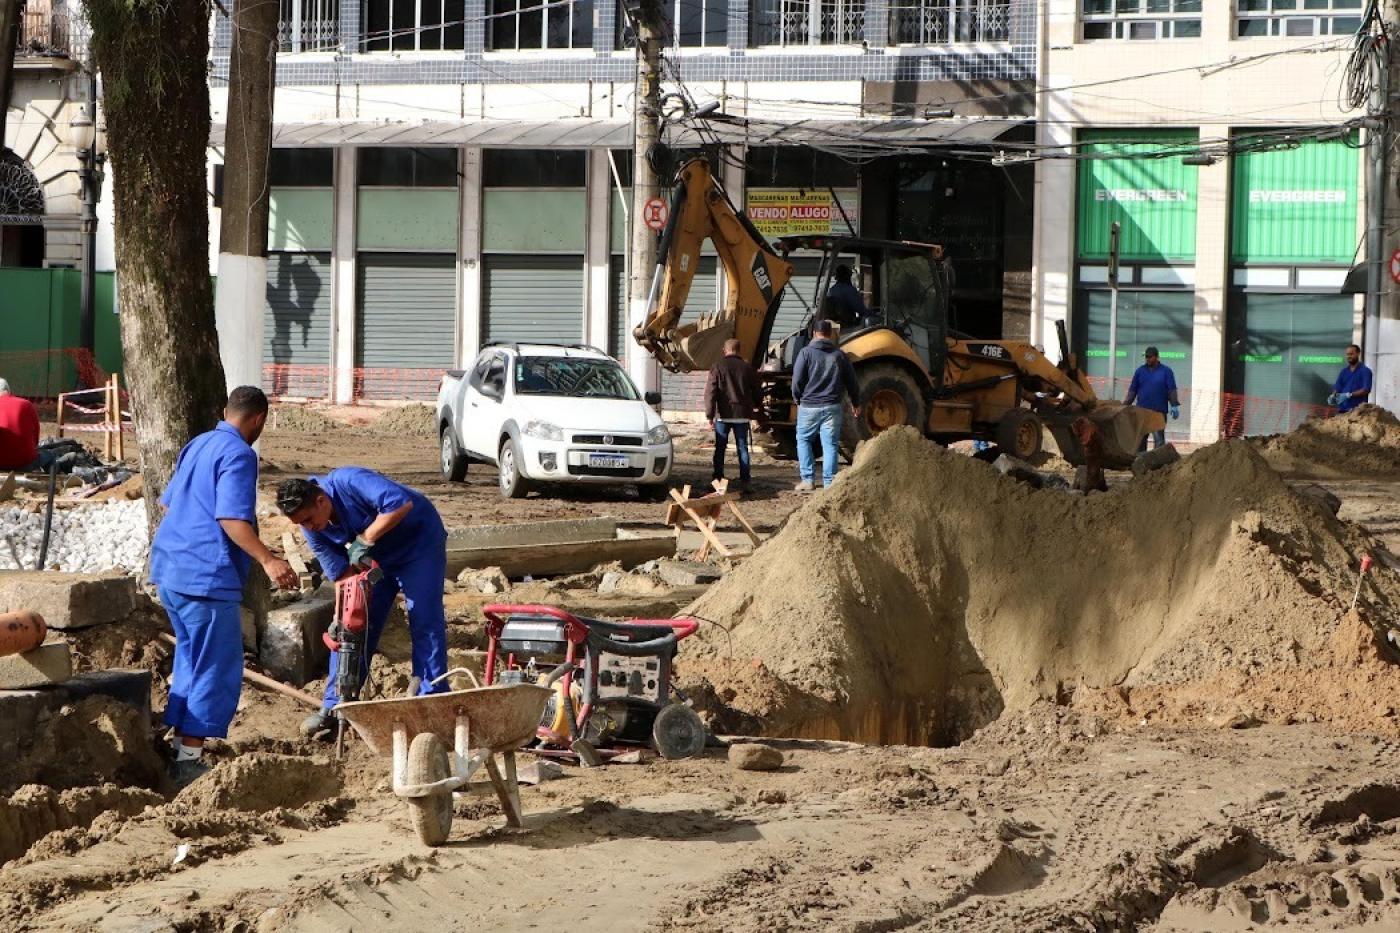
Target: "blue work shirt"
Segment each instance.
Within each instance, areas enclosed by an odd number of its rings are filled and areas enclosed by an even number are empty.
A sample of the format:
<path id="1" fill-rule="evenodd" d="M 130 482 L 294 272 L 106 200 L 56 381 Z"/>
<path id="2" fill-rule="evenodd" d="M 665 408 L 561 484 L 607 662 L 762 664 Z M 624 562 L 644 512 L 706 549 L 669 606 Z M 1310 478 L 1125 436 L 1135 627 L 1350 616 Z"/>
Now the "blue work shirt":
<path id="1" fill-rule="evenodd" d="M 178 457 L 174 473 L 159 502 L 167 509 L 152 542 L 150 572 L 153 583 L 184 595 L 239 602 L 252 560 L 232 541 L 217 522 L 221 519 L 234 519 L 256 524 L 256 487 L 258 467 L 256 453 L 234 426 L 222 420 L 213 430 L 197 436 L 185 446 Z"/>
<path id="2" fill-rule="evenodd" d="M 1150 367 L 1145 364 L 1138 367 L 1132 378 L 1127 396 L 1129 400 L 1136 399 L 1136 404 L 1140 407 L 1163 413 L 1168 411 L 1170 396 L 1178 390 L 1173 371 L 1164 364 L 1160 363 L 1155 367 Z"/>
<path id="3" fill-rule="evenodd" d="M 1344 366 L 1334 384 L 1333 391 L 1347 396 L 1338 404 L 1338 412 L 1345 413 L 1367 402 L 1369 394 L 1373 387 L 1373 373 L 1365 364 L 1359 364 L 1354 370 L 1349 366 Z M 1361 389 L 1367 390 L 1367 395 L 1354 397 L 1349 394 Z"/>
<path id="4" fill-rule="evenodd" d="M 380 514 L 394 511 L 410 500 L 414 505 L 400 522 L 373 546 L 369 556 L 391 573 L 403 568 L 425 549 L 441 550 L 445 547 L 446 531 L 435 508 L 422 494 L 365 468 L 344 466 L 319 477 L 310 477 L 330 499 L 334 509 L 331 524 L 319 532 L 303 529 L 304 536 L 329 579 L 338 579 L 348 567 L 347 546 L 368 528 Z"/>

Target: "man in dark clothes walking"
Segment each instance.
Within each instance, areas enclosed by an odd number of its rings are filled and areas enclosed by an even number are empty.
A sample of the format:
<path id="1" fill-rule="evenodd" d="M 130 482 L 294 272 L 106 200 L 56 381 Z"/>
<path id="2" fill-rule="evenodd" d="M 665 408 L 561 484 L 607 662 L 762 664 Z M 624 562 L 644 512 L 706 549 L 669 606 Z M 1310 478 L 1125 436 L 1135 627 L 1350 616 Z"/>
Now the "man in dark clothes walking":
<path id="1" fill-rule="evenodd" d="M 811 492 L 814 487 L 814 463 L 812 442 L 819 437 L 822 448 L 823 486 L 830 486 L 836 475 L 845 399 L 849 396 L 855 418 L 859 416 L 859 390 L 852 365 L 846 355 L 834 344 L 832 322 L 821 319 L 814 327 L 814 340 L 799 353 L 793 369 L 792 394 L 798 405 L 796 431 L 799 462 L 800 481 L 795 488 L 800 492 Z"/>
<path id="2" fill-rule="evenodd" d="M 761 406 L 761 395 L 758 376 L 752 365 L 740 356 L 740 341 L 730 338 L 724 345 L 724 356 L 709 371 L 704 397 L 706 414 L 714 433 L 715 448 L 713 464 L 713 479 L 722 479 L 729 437 L 733 434 L 739 467 L 739 489 L 746 492 L 750 482 L 750 419 L 757 415 Z"/>

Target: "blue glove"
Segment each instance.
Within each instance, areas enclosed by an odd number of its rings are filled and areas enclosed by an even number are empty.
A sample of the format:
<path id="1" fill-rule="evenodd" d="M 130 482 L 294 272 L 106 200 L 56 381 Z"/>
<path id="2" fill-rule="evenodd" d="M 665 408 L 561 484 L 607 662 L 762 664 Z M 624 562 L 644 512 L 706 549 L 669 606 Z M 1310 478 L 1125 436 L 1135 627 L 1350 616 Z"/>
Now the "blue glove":
<path id="1" fill-rule="evenodd" d="M 1178 405 L 1171 405 L 1169 409 L 1170 417 L 1174 420 L 1178 420 L 1180 416 L 1180 409 Z"/>
<path id="2" fill-rule="evenodd" d="M 373 545 L 365 540 L 361 537 L 358 537 L 349 545 L 347 557 L 349 562 L 352 566 L 359 566 L 367 563 L 367 559 Z"/>
<path id="3" fill-rule="evenodd" d="M 1340 393 L 1334 392 L 1327 397 L 1327 405 L 1334 407 L 1340 404 L 1342 397 Z"/>

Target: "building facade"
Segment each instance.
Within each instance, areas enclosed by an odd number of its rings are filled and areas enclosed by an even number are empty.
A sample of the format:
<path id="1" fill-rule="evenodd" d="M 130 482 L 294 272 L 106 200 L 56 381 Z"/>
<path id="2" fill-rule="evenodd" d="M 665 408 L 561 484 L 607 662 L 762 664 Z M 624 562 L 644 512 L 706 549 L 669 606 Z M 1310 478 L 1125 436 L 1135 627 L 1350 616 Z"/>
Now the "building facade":
<path id="1" fill-rule="evenodd" d="M 284 0 L 276 100 L 267 309 L 263 320 L 266 380 L 279 394 L 349 401 L 431 396 L 443 367 L 464 365 L 486 341 L 531 339 L 588 342 L 622 355 L 642 352 L 629 338 L 625 307 L 635 53 L 622 4 L 585 0 Z M 1034 0 L 680 0 L 669 5 L 665 93 L 718 104 L 732 120 L 718 146 L 680 131 L 667 134 L 678 155 L 704 150 L 720 168 L 725 187 L 767 234 L 839 230 L 944 242 L 960 265 L 958 308 L 975 330 L 1027 334 L 1030 320 L 1032 168 L 996 169 L 987 157 L 1000 138 L 1031 140 L 1038 22 Z M 212 90 L 215 123 L 211 187 L 217 212 L 229 25 L 216 16 Z M 723 292 L 711 256 L 703 263 L 689 302 L 694 310 L 715 306 Z M 667 376 L 660 382 L 669 407 L 683 409 L 698 403 L 697 380 Z M 840 153 L 874 128 L 893 140 L 874 152 Z M 788 300 L 780 328 L 804 312 L 800 302 Z M 809 300 L 814 262 L 798 259 Z"/>
<path id="2" fill-rule="evenodd" d="M 1324 403 L 1348 342 L 1362 342 L 1362 299 L 1341 291 L 1349 267 L 1364 258 L 1365 157 L 1352 113 L 1339 106 L 1350 39 L 1361 23 L 1363 0 L 1048 0 L 1043 36 L 1037 140 L 1033 330 L 1048 348 L 1055 345 L 1055 321 L 1068 321 L 1073 346 L 1093 377 L 1107 377 L 1110 309 L 1109 250 L 1112 223 L 1120 224 L 1115 396 L 1121 398 L 1146 345 L 1156 345 L 1183 390 L 1183 420 L 1169 425 L 1169 436 L 1206 442 L 1224 434 L 1285 431 Z"/>

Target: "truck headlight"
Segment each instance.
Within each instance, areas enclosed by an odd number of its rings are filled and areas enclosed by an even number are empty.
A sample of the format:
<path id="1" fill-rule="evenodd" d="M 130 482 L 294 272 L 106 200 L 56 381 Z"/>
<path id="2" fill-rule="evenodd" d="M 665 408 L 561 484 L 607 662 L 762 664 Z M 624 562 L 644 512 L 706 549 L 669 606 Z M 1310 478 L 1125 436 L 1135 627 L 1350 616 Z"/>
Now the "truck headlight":
<path id="1" fill-rule="evenodd" d="M 665 424 L 660 424 L 648 431 L 646 435 L 646 441 L 648 445 L 659 445 L 667 443 L 671 438 L 668 428 Z"/>
<path id="2" fill-rule="evenodd" d="M 545 421 L 530 421 L 525 425 L 524 432 L 527 436 L 550 441 L 563 441 L 563 435 L 560 427 Z"/>

